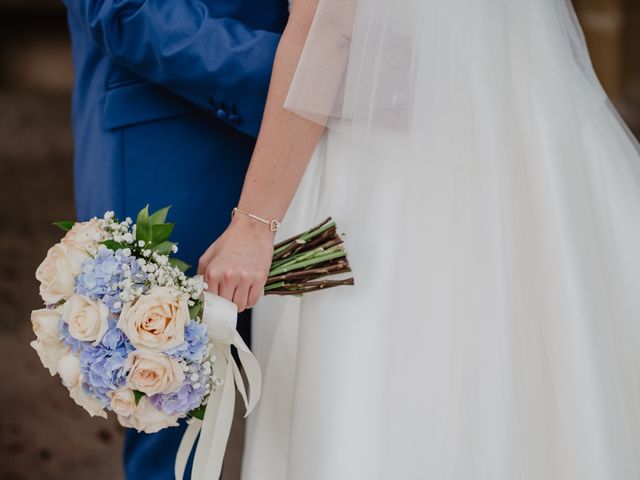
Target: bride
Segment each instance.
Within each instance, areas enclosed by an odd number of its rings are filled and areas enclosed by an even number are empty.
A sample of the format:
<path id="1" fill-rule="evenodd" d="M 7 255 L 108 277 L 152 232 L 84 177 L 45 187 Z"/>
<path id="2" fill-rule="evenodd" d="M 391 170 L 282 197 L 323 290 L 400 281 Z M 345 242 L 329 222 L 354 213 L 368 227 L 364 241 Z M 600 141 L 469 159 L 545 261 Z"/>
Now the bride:
<path id="1" fill-rule="evenodd" d="M 282 221 L 285 236 L 332 214 L 344 232 L 357 285 L 295 299 L 268 299 L 255 309 L 255 351 L 264 369 L 263 401 L 249 424 L 243 474 L 245 480 L 372 480 L 381 479 L 470 480 L 635 480 L 640 478 L 640 276 L 640 157 L 637 143 L 613 109 L 594 74 L 574 11 L 566 0 L 295 0 L 276 60 L 263 125 L 235 216 L 225 233 L 208 250 L 199 264 L 212 291 L 235 302 L 241 310 L 257 304 L 268 271 L 274 238 L 269 226 L 245 214 Z"/>

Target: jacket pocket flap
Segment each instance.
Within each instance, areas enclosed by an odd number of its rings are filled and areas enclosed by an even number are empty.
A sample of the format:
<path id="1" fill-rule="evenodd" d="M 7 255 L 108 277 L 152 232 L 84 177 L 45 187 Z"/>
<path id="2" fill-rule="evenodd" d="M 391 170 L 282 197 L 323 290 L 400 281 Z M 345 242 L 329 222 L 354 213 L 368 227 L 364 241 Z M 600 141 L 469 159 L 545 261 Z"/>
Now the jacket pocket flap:
<path id="1" fill-rule="evenodd" d="M 146 122 L 185 114 L 199 110 L 195 105 L 181 98 L 169 91 L 145 81 L 112 88 L 107 91 L 104 105 L 103 116 L 104 128 L 109 129 L 114 129 L 138 123 Z"/>

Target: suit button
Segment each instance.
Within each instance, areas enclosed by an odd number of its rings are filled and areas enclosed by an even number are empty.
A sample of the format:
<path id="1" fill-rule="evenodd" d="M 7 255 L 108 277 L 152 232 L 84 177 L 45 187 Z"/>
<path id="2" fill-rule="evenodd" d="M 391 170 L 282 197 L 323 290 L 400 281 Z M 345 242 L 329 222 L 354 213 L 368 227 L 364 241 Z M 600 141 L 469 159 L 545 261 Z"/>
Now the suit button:
<path id="1" fill-rule="evenodd" d="M 230 114 L 228 117 L 229 122 L 234 125 L 238 125 L 241 123 L 241 119 L 238 115 L 234 114 Z"/>
<path id="2" fill-rule="evenodd" d="M 224 109 L 220 108 L 221 109 L 218 109 L 216 113 L 216 117 L 221 120 L 226 120 L 228 116 L 226 111 Z"/>

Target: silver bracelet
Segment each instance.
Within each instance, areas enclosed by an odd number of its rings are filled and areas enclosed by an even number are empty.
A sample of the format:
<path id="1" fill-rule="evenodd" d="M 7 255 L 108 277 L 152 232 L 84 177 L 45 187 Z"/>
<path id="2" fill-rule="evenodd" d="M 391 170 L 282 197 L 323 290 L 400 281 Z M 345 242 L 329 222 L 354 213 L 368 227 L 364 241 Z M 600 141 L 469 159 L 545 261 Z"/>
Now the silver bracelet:
<path id="1" fill-rule="evenodd" d="M 281 224 L 278 220 L 274 219 L 270 220 L 267 220 L 258 216 L 242 210 L 236 207 L 232 211 L 232 218 L 236 213 L 240 213 L 246 215 L 252 219 L 265 224 L 269 226 L 271 232 L 277 232 L 280 228 Z"/>

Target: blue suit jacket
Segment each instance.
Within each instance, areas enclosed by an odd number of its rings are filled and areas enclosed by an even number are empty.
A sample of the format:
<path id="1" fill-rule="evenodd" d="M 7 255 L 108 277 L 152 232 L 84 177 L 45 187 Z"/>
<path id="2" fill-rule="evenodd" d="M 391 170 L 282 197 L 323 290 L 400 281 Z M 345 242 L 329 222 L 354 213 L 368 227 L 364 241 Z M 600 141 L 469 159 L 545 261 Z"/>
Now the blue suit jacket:
<path id="1" fill-rule="evenodd" d="M 119 217 L 133 216 L 148 202 L 153 210 L 171 204 L 170 220 L 175 221 L 174 239 L 179 242 L 179 256 L 193 265 L 208 246 L 227 226 L 231 209 L 236 205 L 262 116 L 275 51 L 288 16 L 288 0 L 65 0 L 72 39 L 75 80 L 73 99 L 73 117 L 75 148 L 75 182 L 78 217 L 84 219 L 113 209 Z M 173 479 L 173 460 L 183 430 L 175 428 L 153 435 L 128 434 L 125 456 L 127 479 Z"/>

